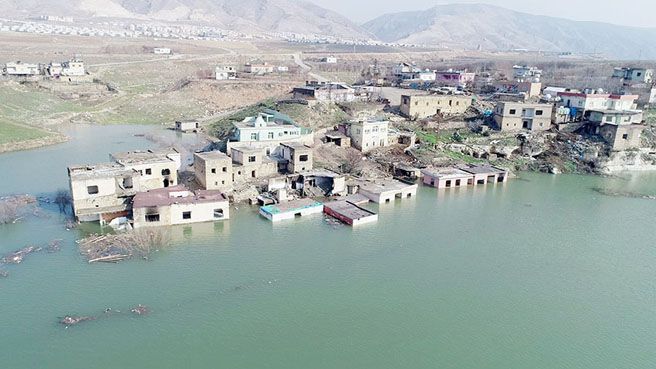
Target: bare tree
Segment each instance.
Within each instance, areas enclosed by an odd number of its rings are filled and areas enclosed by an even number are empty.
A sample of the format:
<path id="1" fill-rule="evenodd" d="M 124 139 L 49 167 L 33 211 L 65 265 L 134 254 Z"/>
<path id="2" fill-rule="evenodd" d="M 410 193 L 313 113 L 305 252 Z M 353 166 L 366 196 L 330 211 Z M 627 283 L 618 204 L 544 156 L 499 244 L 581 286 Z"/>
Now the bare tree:
<path id="1" fill-rule="evenodd" d="M 59 190 L 58 190 L 55 196 L 54 203 L 58 205 L 60 213 L 66 214 L 67 208 L 69 208 L 72 204 L 72 198 L 68 191 L 61 189 Z"/>
<path id="2" fill-rule="evenodd" d="M 340 164 L 340 168 L 343 173 L 348 174 L 355 174 L 359 173 L 362 167 L 362 154 L 354 149 L 348 149 L 346 154 Z"/>

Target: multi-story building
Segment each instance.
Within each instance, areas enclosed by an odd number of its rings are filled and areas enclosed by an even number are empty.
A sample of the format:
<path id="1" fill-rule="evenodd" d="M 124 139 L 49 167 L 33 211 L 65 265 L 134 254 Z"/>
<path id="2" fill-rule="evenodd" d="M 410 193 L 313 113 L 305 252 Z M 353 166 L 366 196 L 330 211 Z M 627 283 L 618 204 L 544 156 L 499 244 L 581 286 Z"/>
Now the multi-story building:
<path id="1" fill-rule="evenodd" d="M 653 69 L 642 68 L 622 67 L 620 68 L 614 68 L 612 77 L 615 78 L 621 79 L 626 82 L 639 83 L 644 83 L 648 84 L 653 82 Z"/>
<path id="2" fill-rule="evenodd" d="M 181 166 L 181 155 L 175 148 L 167 148 L 169 149 L 136 151 L 110 154 L 110 159 L 125 168 L 137 171 L 140 175 L 141 191 L 167 187 L 176 185 L 178 181 L 177 175 L 178 171 Z"/>
<path id="3" fill-rule="evenodd" d="M 464 70 L 458 70 L 448 69 L 450 70 L 436 72 L 436 80 L 439 84 L 444 86 L 461 87 L 465 87 L 473 83 L 475 79 L 475 73 Z"/>
<path id="4" fill-rule="evenodd" d="M 232 80 L 236 79 L 237 75 L 237 71 L 235 67 L 233 66 L 217 66 L 215 69 L 215 79 L 218 80 Z"/>
<path id="5" fill-rule="evenodd" d="M 281 155 L 286 166 L 286 171 L 289 173 L 296 173 L 308 171 L 313 169 L 313 155 L 312 148 L 306 145 L 298 143 L 283 143 L 281 146 Z"/>
<path id="6" fill-rule="evenodd" d="M 232 183 L 239 183 L 270 176 L 278 173 L 278 169 L 277 162 L 273 161 L 269 156 L 265 154 L 261 148 L 243 147 L 233 147 L 231 150 L 231 154 L 233 166 L 232 171 Z"/>
<path id="7" fill-rule="evenodd" d="M 526 129 L 532 131 L 543 131 L 551 128 L 551 121 L 553 105 L 549 104 L 543 104 L 519 102 L 499 102 L 496 106 L 494 112 L 494 120 L 500 130 L 504 131 L 508 131 Z"/>
<path id="8" fill-rule="evenodd" d="M 232 159 L 224 153 L 217 151 L 194 153 L 194 170 L 197 180 L 202 187 L 207 190 L 220 190 L 227 191 L 232 188 Z"/>
<path id="9" fill-rule="evenodd" d="M 347 130 L 346 134 L 350 137 L 352 146 L 363 152 L 367 152 L 380 147 L 384 147 L 389 145 L 388 133 L 389 127 L 388 121 L 378 120 L 360 120 L 352 122 L 347 125 Z"/>
<path id="10" fill-rule="evenodd" d="M 570 109 L 566 120 L 573 122 L 581 121 L 588 119 L 590 110 L 610 110 L 627 111 L 636 110 L 637 106 L 636 101 L 639 97 L 638 95 L 620 95 L 601 93 L 567 92 L 561 92 L 557 94 L 560 99 L 559 107 Z"/>
<path id="11" fill-rule="evenodd" d="M 402 114 L 411 119 L 424 119 L 439 114 L 444 116 L 462 114 L 471 106 L 472 102 L 471 97 L 462 95 L 443 95 L 436 94 L 432 95 L 402 95 L 400 110 Z"/>

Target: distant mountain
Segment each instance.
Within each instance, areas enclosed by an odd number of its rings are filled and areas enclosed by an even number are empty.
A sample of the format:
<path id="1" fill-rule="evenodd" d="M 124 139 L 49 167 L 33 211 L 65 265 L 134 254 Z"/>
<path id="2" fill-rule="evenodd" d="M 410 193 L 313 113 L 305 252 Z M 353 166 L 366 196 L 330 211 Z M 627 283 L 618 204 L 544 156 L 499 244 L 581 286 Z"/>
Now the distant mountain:
<path id="1" fill-rule="evenodd" d="M 582 53 L 600 53 L 608 57 L 621 59 L 656 58 L 656 29 L 620 26 L 596 22 L 586 22 L 522 13 L 491 5 L 477 4 L 451 4 L 436 6 L 424 11 L 405 12 L 383 15 L 364 24 L 363 28 L 369 31 L 383 41 L 418 44 L 441 45 L 446 47 L 491 50 L 521 49 L 551 51 L 568 51 Z"/>
<path id="2" fill-rule="evenodd" d="M 312 33 L 362 39 L 368 39 L 374 37 L 362 28 L 339 14 L 305 1 L 285 0 L 64 0 L 0 0 L 0 9 L 3 9 L 3 17 L 22 18 L 38 15 L 47 15 L 70 16 L 77 18 L 92 18 L 96 17 L 177 22 L 193 22 L 212 25 L 246 33 L 256 31 Z"/>

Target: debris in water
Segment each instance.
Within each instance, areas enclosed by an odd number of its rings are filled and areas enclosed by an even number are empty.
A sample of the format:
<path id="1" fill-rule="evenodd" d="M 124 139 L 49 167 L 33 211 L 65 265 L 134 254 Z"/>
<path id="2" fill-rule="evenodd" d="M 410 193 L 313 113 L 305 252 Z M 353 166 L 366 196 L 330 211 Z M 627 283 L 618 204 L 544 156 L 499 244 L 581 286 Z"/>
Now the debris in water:
<path id="1" fill-rule="evenodd" d="M 67 328 L 73 325 L 76 325 L 82 322 L 94 320 L 96 319 L 95 317 L 85 316 L 73 316 L 67 315 L 59 320 L 59 323 L 66 326 L 66 328 Z"/>
<path id="2" fill-rule="evenodd" d="M 5 278 L 9 276 L 9 273 L 5 270 L 0 270 L 0 278 Z"/>
<path id="3" fill-rule="evenodd" d="M 150 313 L 150 309 L 147 307 L 143 305 L 140 304 L 129 310 L 134 314 L 139 315 L 145 315 L 149 313 Z"/>
<path id="4" fill-rule="evenodd" d="M 652 195 L 647 195 L 634 192 L 622 191 L 616 191 L 604 188 L 598 187 L 593 187 L 592 190 L 598 193 L 606 196 L 617 197 L 635 198 L 639 199 L 656 200 L 656 196 Z"/>
<path id="5" fill-rule="evenodd" d="M 42 249 L 35 246 L 29 246 L 6 255 L 0 260 L 4 263 L 13 264 L 20 264 L 24 259 L 28 255 L 34 252 L 42 251 L 40 250 Z"/>

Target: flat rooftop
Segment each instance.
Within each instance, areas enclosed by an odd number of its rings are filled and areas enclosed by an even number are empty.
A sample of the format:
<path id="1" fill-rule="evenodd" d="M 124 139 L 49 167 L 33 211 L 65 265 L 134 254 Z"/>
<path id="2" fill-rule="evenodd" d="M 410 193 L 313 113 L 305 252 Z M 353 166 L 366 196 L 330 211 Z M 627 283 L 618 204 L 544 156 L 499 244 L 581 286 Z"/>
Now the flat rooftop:
<path id="1" fill-rule="evenodd" d="M 137 193 L 134 198 L 133 203 L 134 208 L 169 206 L 175 204 L 198 204 L 203 203 L 228 202 L 227 196 L 220 191 L 210 190 L 204 190 L 190 191 L 183 185 L 176 186 Z"/>
<path id="2" fill-rule="evenodd" d="M 296 211 L 307 208 L 311 208 L 319 206 L 323 206 L 323 203 L 317 201 L 309 198 L 303 198 L 278 204 L 269 205 L 260 207 L 262 208 L 260 209 L 270 214 L 276 214 Z"/>
<path id="3" fill-rule="evenodd" d="M 468 178 L 473 177 L 471 173 L 455 168 L 447 167 L 445 168 L 433 168 L 425 169 L 420 172 L 426 176 L 442 179 L 449 179 Z"/>
<path id="4" fill-rule="evenodd" d="M 68 167 L 69 177 L 74 180 L 78 180 L 98 178 L 108 178 L 132 176 L 137 173 L 132 169 L 127 169 L 118 164 L 112 163 L 100 163 L 102 164 L 72 166 Z"/>
<path id="5" fill-rule="evenodd" d="M 324 204 L 324 207 L 329 209 L 346 217 L 350 219 L 355 220 L 361 219 L 376 215 L 374 212 L 368 210 L 348 201 L 342 200 L 338 201 L 334 201 L 330 202 Z"/>
<path id="6" fill-rule="evenodd" d="M 203 152 L 195 153 L 194 155 L 199 157 L 205 160 L 231 160 L 231 158 L 224 153 L 219 151 L 213 151 L 209 152 Z"/>
<path id="7" fill-rule="evenodd" d="M 415 184 L 408 184 L 397 180 L 391 179 L 385 180 L 378 180 L 374 182 L 368 181 L 363 182 L 359 182 L 360 188 L 372 192 L 377 193 L 381 193 L 391 191 L 402 191 L 414 187 L 418 186 Z"/>
<path id="8" fill-rule="evenodd" d="M 502 174 L 507 173 L 507 170 L 488 165 L 465 165 L 460 167 L 461 170 L 473 174 Z"/>
<path id="9" fill-rule="evenodd" d="M 169 156 L 181 154 L 174 148 L 168 148 L 166 149 L 129 151 L 110 154 L 111 158 L 120 164 L 126 165 L 133 164 L 139 164 L 156 163 L 172 161 L 174 160 Z"/>

